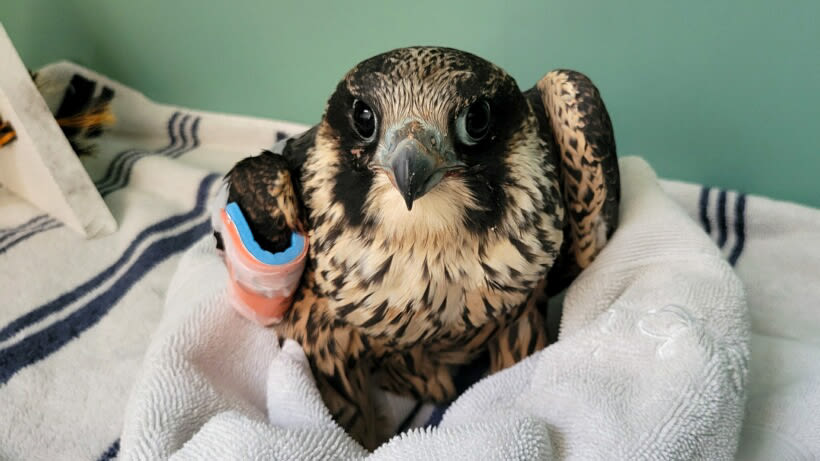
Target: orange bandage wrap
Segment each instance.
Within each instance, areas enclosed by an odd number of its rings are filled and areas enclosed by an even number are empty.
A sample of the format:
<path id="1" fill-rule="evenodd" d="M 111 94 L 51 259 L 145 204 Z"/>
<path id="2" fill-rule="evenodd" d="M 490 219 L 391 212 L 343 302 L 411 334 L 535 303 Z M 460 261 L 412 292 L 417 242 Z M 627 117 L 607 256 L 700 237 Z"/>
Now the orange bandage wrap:
<path id="1" fill-rule="evenodd" d="M 232 306 L 244 316 L 264 326 L 280 322 L 292 303 L 294 293 L 298 287 L 305 264 L 308 247 L 308 239 L 299 234 L 293 233 L 290 247 L 283 252 L 274 254 L 260 248 L 254 239 L 245 220 L 236 204 L 232 203 L 220 211 L 225 261 L 230 275 L 229 293 Z"/>

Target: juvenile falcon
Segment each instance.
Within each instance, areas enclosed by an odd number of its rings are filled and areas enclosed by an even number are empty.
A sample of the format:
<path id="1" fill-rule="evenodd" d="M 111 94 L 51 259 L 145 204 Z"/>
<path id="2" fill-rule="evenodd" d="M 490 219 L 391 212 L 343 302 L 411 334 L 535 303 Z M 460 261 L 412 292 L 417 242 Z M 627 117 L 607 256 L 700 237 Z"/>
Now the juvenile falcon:
<path id="1" fill-rule="evenodd" d="M 523 94 L 512 77 L 496 66 L 469 53 L 447 48 L 416 47 L 394 50 L 366 60 L 347 73 L 330 98 L 320 123 L 287 143 L 281 156 L 268 152 L 242 160 L 228 173 L 229 201 L 237 201 L 262 247 L 274 253 L 288 247 L 292 229 L 308 234 L 311 247 L 301 285 L 284 320 L 273 328 L 280 338 L 293 338 L 304 348 L 321 393 L 335 420 L 367 448 L 373 449 L 389 435 L 382 432 L 370 394 L 371 385 L 438 403 L 455 397 L 454 372 L 481 354 L 489 354 L 491 372 L 503 369 L 546 346 L 545 296 L 560 291 L 596 256 L 616 227 L 619 198 L 619 179 L 612 125 L 599 93 L 587 77 L 574 71 L 552 71 Z"/>

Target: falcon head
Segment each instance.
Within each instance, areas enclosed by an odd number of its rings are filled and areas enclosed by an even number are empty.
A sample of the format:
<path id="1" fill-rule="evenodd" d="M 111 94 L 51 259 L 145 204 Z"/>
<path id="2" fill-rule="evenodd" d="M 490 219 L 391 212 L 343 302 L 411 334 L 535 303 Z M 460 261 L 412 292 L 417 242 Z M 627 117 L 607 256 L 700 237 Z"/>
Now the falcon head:
<path id="1" fill-rule="evenodd" d="M 327 164 L 317 166 L 332 172 L 327 179 L 333 190 L 329 202 L 342 204 L 346 224 L 365 227 L 382 226 L 389 234 L 422 237 L 443 231 L 485 233 L 503 224 L 505 212 L 510 204 L 511 188 L 517 188 L 526 195 L 541 199 L 555 184 L 545 178 L 547 171 L 535 116 L 514 79 L 495 65 L 469 53 L 447 48 L 416 47 L 395 50 L 368 59 L 349 71 L 330 98 L 316 136 L 316 148 Z M 523 199 L 516 206 L 536 206 Z"/>

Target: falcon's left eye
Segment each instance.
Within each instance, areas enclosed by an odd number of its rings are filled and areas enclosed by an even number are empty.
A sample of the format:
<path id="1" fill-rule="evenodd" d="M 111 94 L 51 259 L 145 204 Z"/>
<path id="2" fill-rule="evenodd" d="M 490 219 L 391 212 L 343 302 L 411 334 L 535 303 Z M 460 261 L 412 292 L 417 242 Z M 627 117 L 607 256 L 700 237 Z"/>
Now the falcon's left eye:
<path id="1" fill-rule="evenodd" d="M 467 145 L 473 145 L 484 139 L 488 133 L 491 123 L 491 115 L 489 103 L 485 100 L 479 100 L 471 105 L 464 111 L 459 116 L 456 121 L 456 133 L 460 141 Z"/>
<path id="2" fill-rule="evenodd" d="M 357 99 L 353 104 L 352 121 L 354 129 L 361 138 L 366 141 L 372 141 L 374 137 L 376 129 L 376 116 L 373 110 L 365 103 Z"/>

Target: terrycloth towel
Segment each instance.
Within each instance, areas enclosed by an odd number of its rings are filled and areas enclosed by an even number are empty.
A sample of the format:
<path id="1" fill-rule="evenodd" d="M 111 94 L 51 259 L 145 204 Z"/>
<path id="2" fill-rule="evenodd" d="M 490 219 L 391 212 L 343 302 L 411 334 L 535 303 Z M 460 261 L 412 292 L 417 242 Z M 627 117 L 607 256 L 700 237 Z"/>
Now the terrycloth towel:
<path id="1" fill-rule="evenodd" d="M 97 153 L 82 160 L 119 224 L 116 233 L 87 241 L 0 187 L 0 460 L 109 459 L 117 454 L 128 394 L 134 389 L 126 439 L 135 442 L 134 426 L 149 426 L 135 421 L 140 406 L 150 403 L 144 392 L 164 384 L 148 385 L 147 376 L 161 377 L 155 364 L 173 331 L 182 328 L 186 316 L 163 311 L 168 285 L 184 251 L 201 238 L 203 245 L 186 256 L 186 268 L 200 261 L 219 271 L 207 242 L 208 197 L 220 176 L 235 162 L 303 129 L 302 125 L 209 113 L 155 104 L 133 90 L 80 67 L 63 63 L 47 68 L 58 93 L 75 73 L 98 84 L 115 90 L 113 104 L 118 123 L 93 140 Z M 820 248 L 820 210 L 689 184 L 663 182 L 664 190 L 710 235 L 746 286 L 752 329 L 746 408 L 738 459 L 810 459 L 820 454 Z M 219 399 L 201 401 L 212 408 L 240 408 L 231 412 L 213 411 L 214 416 L 166 421 L 169 432 L 155 436 L 163 442 L 125 443 L 127 451 L 183 445 L 194 455 L 204 440 L 230 440 L 221 447 L 251 452 L 260 440 L 271 443 L 287 424 L 298 427 L 289 449 L 305 459 L 336 449 L 340 458 L 365 454 L 336 431 L 326 437 L 307 428 L 330 423 L 314 394 L 286 394 L 308 386 L 309 377 L 300 371 L 298 353 L 288 346 L 284 354 L 257 345 L 270 339 L 265 332 L 250 329 L 246 338 L 234 335 L 231 340 L 253 345 L 213 351 L 187 345 L 202 371 L 200 384 L 220 389 Z M 476 422 L 470 443 L 491 453 L 488 443 L 496 436 L 560 457 L 575 438 L 561 436 L 591 430 L 582 426 L 567 429 L 569 396 L 587 406 L 583 410 L 596 426 L 610 416 L 592 417 L 596 399 L 585 400 L 582 388 L 567 387 L 564 406 L 544 410 L 560 412 L 544 431 L 539 406 L 515 428 L 494 430 Z M 517 391 L 504 386 L 535 370 L 543 358 L 531 359 L 472 388 L 451 408 L 435 433 L 411 433 L 406 440 L 429 439 L 432 451 L 447 433 L 470 437 L 462 424 L 471 405 L 497 396 L 501 405 L 515 397 Z M 235 375 L 249 369 L 285 383 L 269 396 L 251 388 L 230 388 L 206 379 L 222 363 Z M 411 414 L 409 425 L 435 423 L 438 411 L 393 399 L 389 404 L 394 419 Z M 642 415 L 644 402 L 627 389 L 594 398 L 632 405 Z M 204 276 L 197 284 L 199 298 L 190 299 L 190 310 L 207 306 L 206 292 L 217 295 Z M 156 418 L 173 416 L 183 399 L 158 405 Z M 219 333 L 225 335 L 240 318 L 221 308 L 213 314 L 226 316 Z M 288 415 L 284 421 L 268 415 L 267 402 L 278 402 Z M 581 323 L 568 309 L 561 341 Z M 406 443 L 399 439 L 378 454 L 385 458 Z M 315 435 L 312 451 L 303 451 L 298 442 Z M 544 365 L 540 370 L 553 374 L 558 386 L 566 376 Z M 543 354 L 563 355 L 560 342 Z M 243 358 L 264 362 L 258 369 L 242 362 Z M 664 435 L 678 429 L 672 424 L 655 432 Z M 297 420 L 290 408 L 300 408 L 307 416 Z M 639 432 L 641 426 L 620 425 L 620 430 Z M 670 237 L 653 234 L 643 245 Z M 220 460 L 218 451 L 200 457 Z M 144 359 L 150 341 L 153 359 Z M 275 375 L 274 371 L 292 374 L 292 379 Z M 205 387 L 191 391 L 204 396 Z M 662 288 L 676 289 L 678 281 Z M 163 330 L 156 329 L 164 314 Z M 191 328 L 201 327 L 191 318 Z M 616 459 L 616 449 L 606 459 Z"/>
<path id="2" fill-rule="evenodd" d="M 806 460 L 820 458 L 820 211 L 789 203 L 717 189 L 676 182 L 665 182 L 664 187 L 721 247 L 723 255 L 731 262 L 746 288 L 752 328 L 750 372 L 747 390 L 746 413 L 737 460 Z"/>
<path id="3" fill-rule="evenodd" d="M 166 290 L 183 251 L 210 232 L 208 201 L 225 171 L 242 158 L 273 146 L 277 139 L 298 132 L 303 127 L 289 123 L 205 113 L 153 103 L 134 90 L 70 63 L 59 63 L 37 71 L 46 86 L 49 106 L 56 110 L 70 81 L 77 76 L 87 80 L 93 90 L 76 104 L 87 104 L 107 88 L 114 93 L 112 104 L 117 123 L 89 141 L 96 148 L 81 160 L 118 224 L 116 233 L 88 240 L 0 186 L 0 460 L 94 460 L 116 454 L 126 400 L 141 365 L 145 350 L 160 318 Z"/>
<path id="4" fill-rule="evenodd" d="M 371 456 L 377 459 L 732 459 L 740 434 L 747 377 L 749 329 L 743 286 L 712 242 L 685 213 L 663 193 L 649 166 L 635 158 L 622 161 L 623 197 L 620 228 L 595 263 L 572 285 L 565 298 L 559 341 L 524 362 L 477 383 L 448 409 L 437 428 L 412 430 L 390 441 Z M 365 457 L 365 452 L 333 423 L 312 380 L 300 347 L 290 342 L 280 349 L 272 332 L 245 321 L 227 307 L 224 266 L 207 238 L 184 257 L 169 289 L 164 318 L 147 353 L 144 372 L 138 381 L 127 411 L 121 447 L 123 459 L 192 459 L 207 455 L 222 459 L 320 459 Z"/>

